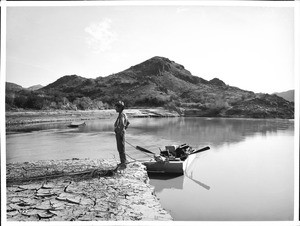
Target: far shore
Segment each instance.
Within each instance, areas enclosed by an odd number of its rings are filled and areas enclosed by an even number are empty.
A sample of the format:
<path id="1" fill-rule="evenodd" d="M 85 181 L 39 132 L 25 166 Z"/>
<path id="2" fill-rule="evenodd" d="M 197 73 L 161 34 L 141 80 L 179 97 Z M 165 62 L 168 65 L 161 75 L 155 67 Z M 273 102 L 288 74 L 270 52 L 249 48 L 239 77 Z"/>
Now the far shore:
<path id="1" fill-rule="evenodd" d="M 6 126 L 27 124 L 36 123 L 59 122 L 67 122 L 85 120 L 90 120 L 110 118 L 116 115 L 116 111 L 113 109 L 108 109 L 104 110 L 58 110 L 52 111 L 54 110 L 44 111 L 25 111 L 27 110 L 19 111 L 6 111 Z M 124 112 L 130 117 L 176 117 L 181 116 L 176 112 L 170 111 L 163 108 L 148 108 L 146 109 L 125 109 Z"/>

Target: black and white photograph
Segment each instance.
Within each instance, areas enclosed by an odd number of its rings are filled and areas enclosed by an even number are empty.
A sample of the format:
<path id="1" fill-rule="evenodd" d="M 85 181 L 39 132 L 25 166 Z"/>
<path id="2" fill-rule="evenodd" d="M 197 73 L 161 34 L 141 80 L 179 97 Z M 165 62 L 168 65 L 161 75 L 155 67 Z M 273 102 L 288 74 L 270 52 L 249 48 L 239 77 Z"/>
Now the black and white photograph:
<path id="1" fill-rule="evenodd" d="M 220 224 L 229 222 L 262 225 L 272 222 L 284 225 L 299 225 L 299 174 L 299 84 L 297 61 L 297 4 L 293 1 L 265 1 L 223 1 L 211 3 L 170 1 L 161 2 L 141 1 L 86 1 L 60 4 L 25 2 L 7 1 L 4 5 L 5 21 L 1 20 L 1 25 L 5 24 L 1 52 L 4 58 L 1 73 L 1 87 L 5 96 L 1 105 L 1 174 L 1 221 L 6 224 L 81 222 L 85 225 L 163 225 L 171 225 L 180 222 L 190 225 Z"/>

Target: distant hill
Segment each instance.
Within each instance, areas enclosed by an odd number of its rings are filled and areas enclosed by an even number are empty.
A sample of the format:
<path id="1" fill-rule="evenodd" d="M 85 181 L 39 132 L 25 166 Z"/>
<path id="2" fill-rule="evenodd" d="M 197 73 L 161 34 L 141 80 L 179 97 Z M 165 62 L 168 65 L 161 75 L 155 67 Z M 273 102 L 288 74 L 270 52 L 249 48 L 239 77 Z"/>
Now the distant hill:
<path id="1" fill-rule="evenodd" d="M 40 85 L 37 85 L 31 86 L 27 88 L 28 90 L 35 91 L 44 87 L 45 86 L 43 86 L 39 84 Z"/>
<path id="2" fill-rule="evenodd" d="M 121 72 L 104 77 L 99 77 L 95 79 L 90 79 L 75 75 L 69 75 L 61 77 L 56 81 L 36 91 L 28 93 L 28 91 L 17 91 L 18 95 L 29 95 L 31 99 L 29 103 L 36 108 L 40 108 L 81 109 L 90 109 L 101 108 L 111 106 L 118 100 L 123 100 L 127 107 L 156 107 L 160 106 L 178 111 L 181 115 L 190 116 L 233 117 L 277 118 L 294 118 L 294 105 L 291 103 L 276 95 L 259 94 L 228 85 L 223 81 L 217 78 L 208 81 L 202 78 L 192 75 L 184 66 L 166 58 L 157 56 L 133 66 Z M 33 102 L 32 98 L 37 98 Z"/>
<path id="3" fill-rule="evenodd" d="M 6 93 L 15 92 L 17 92 L 23 89 L 23 87 L 14 83 L 6 82 Z"/>
<path id="4" fill-rule="evenodd" d="M 275 95 L 279 96 L 291 102 L 294 102 L 294 92 L 296 91 L 292 90 L 288 90 L 289 91 L 275 93 L 273 94 L 277 94 Z"/>
<path id="5" fill-rule="evenodd" d="M 29 86 L 31 87 L 25 88 L 19 85 L 14 83 L 6 82 L 6 92 L 15 92 L 23 90 L 26 90 L 35 91 L 39 89 L 43 88 L 43 86 L 39 84 L 40 85 Z"/>
<path id="6" fill-rule="evenodd" d="M 253 92 L 246 91 L 235 87 L 228 86 L 222 81 L 216 78 L 209 81 L 193 75 L 181 65 L 163 57 L 154 57 L 146 61 L 131 67 L 121 72 L 105 77 L 99 77 L 95 79 L 89 79 L 75 75 L 65 76 L 50 84 L 41 89 L 47 92 L 62 92 L 71 96 L 75 94 L 92 98 L 100 98 L 110 104 L 121 98 L 130 106 L 154 106 L 163 105 L 171 101 L 175 102 L 177 101 L 181 103 L 213 104 L 222 97 L 224 101 L 230 102 L 234 102 L 247 96 L 256 96 Z"/>

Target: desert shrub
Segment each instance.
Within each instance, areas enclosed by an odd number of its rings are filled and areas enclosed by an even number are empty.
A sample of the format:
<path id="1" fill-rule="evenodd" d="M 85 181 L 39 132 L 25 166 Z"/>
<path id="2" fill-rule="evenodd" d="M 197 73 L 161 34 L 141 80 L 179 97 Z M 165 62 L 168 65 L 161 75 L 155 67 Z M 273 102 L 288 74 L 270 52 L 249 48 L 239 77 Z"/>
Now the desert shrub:
<path id="1" fill-rule="evenodd" d="M 171 111 L 175 111 L 176 112 L 180 115 L 181 115 L 183 114 L 182 109 L 175 103 L 177 102 L 170 102 L 166 104 L 165 107 L 167 109 Z"/>
<path id="2" fill-rule="evenodd" d="M 94 104 L 93 104 L 96 109 L 108 109 L 109 107 L 107 103 L 103 103 L 102 100 L 98 99 L 93 100 Z"/>
<path id="3" fill-rule="evenodd" d="M 12 105 L 5 103 L 5 110 L 8 111 L 13 110 L 14 109 L 13 105 Z"/>
<path id="4" fill-rule="evenodd" d="M 51 108 L 50 109 L 51 101 L 47 99 L 44 99 L 43 103 L 42 110 L 50 110 Z"/>
<path id="5" fill-rule="evenodd" d="M 25 106 L 25 108 L 29 108 L 39 110 L 43 108 L 44 104 L 44 98 L 32 93 L 27 99 Z"/>
<path id="6" fill-rule="evenodd" d="M 158 86 L 158 91 L 160 91 L 166 94 L 168 94 L 168 89 L 162 86 Z"/>
<path id="7" fill-rule="evenodd" d="M 190 108 L 201 109 L 205 106 L 200 103 L 196 103 L 192 102 L 194 103 L 181 103 L 181 107 L 186 108 Z"/>
<path id="8" fill-rule="evenodd" d="M 217 98 L 215 102 L 215 107 L 218 108 L 229 108 L 229 105 L 227 101 L 221 98 Z"/>
<path id="9" fill-rule="evenodd" d="M 63 105 L 66 105 L 70 103 L 68 99 L 69 98 L 63 97 L 62 96 L 62 101 Z"/>
<path id="10" fill-rule="evenodd" d="M 27 97 L 22 95 L 19 96 L 19 95 L 14 99 L 14 103 L 16 107 L 21 108 L 25 108 L 27 100 Z"/>
<path id="11" fill-rule="evenodd" d="M 142 106 L 155 107 L 159 107 L 163 106 L 168 102 L 167 98 L 158 97 L 154 97 L 150 96 L 151 97 L 143 97 L 135 101 L 135 105 Z"/>
<path id="12" fill-rule="evenodd" d="M 93 103 L 91 99 L 88 97 L 83 97 L 81 98 L 76 98 L 74 102 L 72 103 L 77 106 L 77 108 L 81 110 L 86 110 L 94 108 L 92 107 Z"/>
<path id="13" fill-rule="evenodd" d="M 14 99 L 15 99 L 13 95 L 6 95 L 5 100 L 5 104 L 9 106 L 14 106 Z"/>

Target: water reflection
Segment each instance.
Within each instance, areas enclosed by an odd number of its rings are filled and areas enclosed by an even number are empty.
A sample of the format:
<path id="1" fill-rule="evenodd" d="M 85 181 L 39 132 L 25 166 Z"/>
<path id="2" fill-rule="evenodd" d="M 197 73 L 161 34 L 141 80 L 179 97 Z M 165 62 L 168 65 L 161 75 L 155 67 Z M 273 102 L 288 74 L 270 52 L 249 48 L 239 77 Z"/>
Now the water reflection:
<path id="1" fill-rule="evenodd" d="M 172 141 L 182 143 L 188 143 L 193 146 L 212 145 L 217 146 L 222 145 L 225 143 L 236 143 L 244 140 L 246 137 L 258 134 L 265 136 L 269 133 L 276 133 L 280 130 L 293 130 L 293 121 L 285 120 L 274 120 L 240 119 L 209 118 L 173 118 L 163 119 L 157 118 L 159 119 L 152 119 L 134 120 L 133 125 L 135 129 L 132 133 L 151 133 Z"/>
<path id="2" fill-rule="evenodd" d="M 141 146 L 155 153 L 159 153 L 159 148 L 173 144 L 181 144 L 186 143 L 197 149 L 209 145 L 214 152 L 224 150 L 221 146 L 242 142 L 249 137 L 258 135 L 262 136 L 275 135 L 280 131 L 292 134 L 294 129 L 293 121 L 285 120 L 229 119 L 219 118 L 194 118 L 130 118 L 131 123 L 126 135 L 126 139 L 135 146 Z M 85 157 L 95 158 L 96 157 L 111 157 L 116 154 L 115 140 L 113 130 L 113 118 L 109 119 L 93 120 L 86 120 L 86 126 L 78 128 L 68 128 L 69 122 L 65 123 L 50 123 L 34 124 L 18 127 L 7 127 L 7 161 L 29 161 L 32 153 L 35 157 L 31 160 L 45 159 L 52 158 L 51 153 L 56 152 L 57 146 L 64 152 L 61 156 L 57 153 L 56 158 L 68 157 L 71 158 L 84 156 L 80 153 L 85 150 Z M 131 156 L 140 159 L 150 159 L 146 155 L 127 145 L 126 149 Z M 33 133 L 30 135 L 24 137 L 24 133 Z M 69 139 L 68 144 L 65 138 Z M 24 153 L 23 149 L 29 152 Z"/>
<path id="3" fill-rule="evenodd" d="M 49 130 L 49 131 L 53 130 L 53 131 L 67 128 L 68 123 L 33 123 L 33 124 L 15 125 L 7 126 L 6 128 L 6 132 L 7 134 L 24 133 L 29 133 L 42 130 L 44 131 Z"/>
<path id="4" fill-rule="evenodd" d="M 203 154 L 201 153 L 197 153 L 199 154 L 192 155 L 187 158 L 183 165 L 184 175 L 182 176 L 175 175 L 169 174 L 156 174 L 154 173 L 148 174 L 151 181 L 151 184 L 155 186 L 156 193 L 157 192 L 161 192 L 165 189 L 177 189 L 182 190 L 184 181 L 186 178 L 192 181 L 203 188 L 209 191 L 211 187 L 204 183 L 193 177 L 194 173 L 193 165 L 194 165 L 196 161 L 195 160 Z M 195 174 L 197 175 L 197 171 Z"/>
<path id="5" fill-rule="evenodd" d="M 207 190 L 210 190 L 210 186 L 209 186 L 202 182 L 198 180 L 194 179 L 193 175 L 194 175 L 193 163 L 194 165 L 196 161 L 194 160 L 196 159 L 202 154 L 198 153 L 197 155 L 193 156 L 192 155 L 187 158 L 184 164 L 184 173 L 185 177 L 193 181 L 194 182 Z M 197 171 L 195 174 L 197 175 Z"/>
<path id="6" fill-rule="evenodd" d="M 213 118 L 195 118 L 192 117 L 188 118 L 130 118 L 131 124 L 128 131 L 131 134 L 137 136 L 143 134 L 149 134 L 163 138 L 174 142 L 185 143 L 189 143 L 198 146 L 205 144 L 212 144 L 215 146 L 222 145 L 225 143 L 234 143 L 242 141 L 247 137 L 257 134 L 264 136 L 270 133 L 276 133 L 281 130 L 293 130 L 294 128 L 293 121 L 289 120 L 249 119 L 235 119 Z M 82 133 L 101 132 L 113 132 L 113 119 L 102 119 L 100 120 L 96 120 L 86 121 L 86 126 L 77 128 L 71 130 L 67 130 L 67 126 L 70 123 L 51 123 L 33 124 L 21 126 L 15 126 L 7 127 L 7 133 L 20 133 L 54 129 L 66 132 Z"/>
<path id="7" fill-rule="evenodd" d="M 61 122 L 41 123 L 37 123 L 20 125 L 16 125 L 8 126 L 6 129 L 7 134 L 16 133 L 26 133 L 38 131 L 52 131 L 50 130 L 61 132 L 85 133 L 96 132 L 112 132 L 113 130 L 113 125 L 112 119 L 102 119 L 100 120 L 96 120 L 86 121 L 86 126 L 81 126 L 77 128 L 69 128 L 68 126 L 72 122 Z"/>
<path id="8" fill-rule="evenodd" d="M 165 189 L 183 189 L 183 182 L 184 176 L 179 176 L 165 175 L 149 174 L 149 177 L 151 181 L 151 184 L 155 186 L 155 191 L 157 192 L 161 192 Z"/>
<path id="9" fill-rule="evenodd" d="M 210 186 L 207 185 L 197 180 L 193 179 L 193 175 L 192 174 L 194 173 L 191 173 L 191 175 L 186 174 L 187 179 L 188 178 L 203 188 L 207 190 L 210 190 Z"/>

